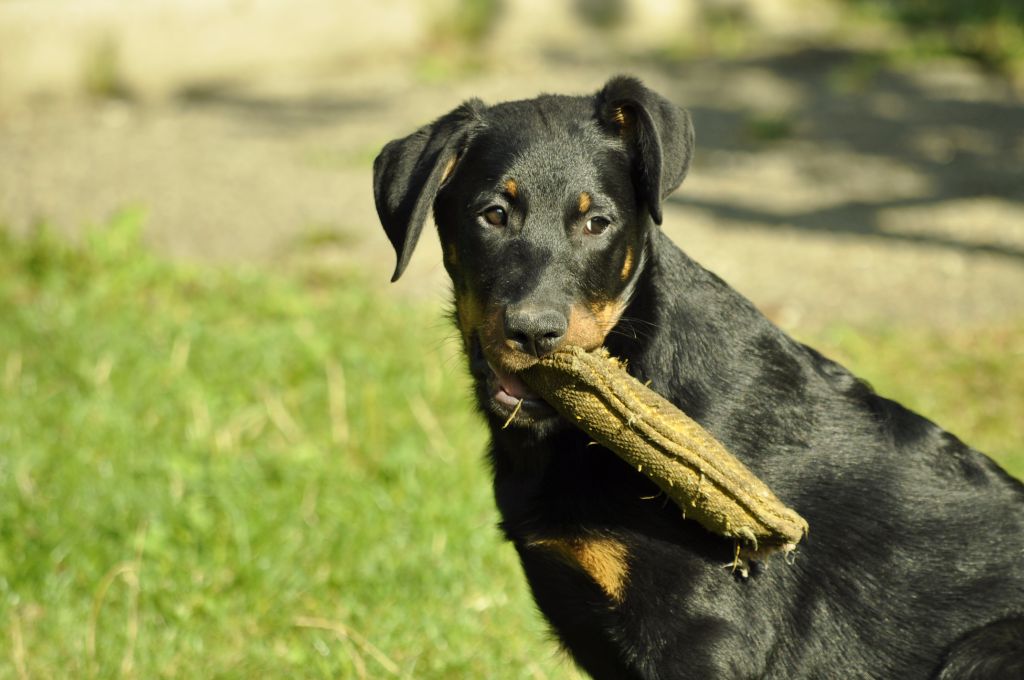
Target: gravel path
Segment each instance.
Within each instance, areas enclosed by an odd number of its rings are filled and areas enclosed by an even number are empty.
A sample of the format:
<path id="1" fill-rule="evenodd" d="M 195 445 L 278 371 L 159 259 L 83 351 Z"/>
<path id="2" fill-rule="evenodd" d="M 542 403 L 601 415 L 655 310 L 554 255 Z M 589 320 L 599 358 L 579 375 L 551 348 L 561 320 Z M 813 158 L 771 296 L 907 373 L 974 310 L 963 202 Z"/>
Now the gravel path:
<path id="1" fill-rule="evenodd" d="M 173 257 L 273 264 L 312 247 L 341 265 L 363 267 L 385 287 L 394 258 L 373 211 L 369 163 L 381 146 L 475 95 L 489 101 L 532 96 L 541 91 L 590 92 L 615 72 L 633 72 L 693 112 L 698 136 L 698 156 L 685 186 L 669 201 L 665 228 L 686 251 L 729 281 L 784 325 L 807 328 L 833 322 L 918 324 L 942 327 L 997 323 L 1024 316 L 1024 110 L 1017 92 L 961 63 L 938 63 L 892 71 L 852 52 L 809 50 L 742 60 L 604 62 L 547 55 L 447 81 L 429 82 L 398 60 L 362 63 L 350 71 L 301 79 L 269 76 L 233 82 L 200 82 L 169 97 L 143 103 L 37 104 L 0 112 L 0 219 L 21 232 L 42 219 L 73 236 L 127 205 L 147 210 L 147 241 Z M 434 238 L 428 234 L 398 292 L 442 299 L 446 287 Z"/>

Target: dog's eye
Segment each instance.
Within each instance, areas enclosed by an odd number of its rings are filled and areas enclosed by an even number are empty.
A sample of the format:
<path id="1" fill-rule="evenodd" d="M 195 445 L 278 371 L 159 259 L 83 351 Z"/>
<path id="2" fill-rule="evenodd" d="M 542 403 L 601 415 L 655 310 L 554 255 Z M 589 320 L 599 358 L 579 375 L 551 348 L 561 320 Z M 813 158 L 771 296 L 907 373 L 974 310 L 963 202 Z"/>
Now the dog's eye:
<path id="1" fill-rule="evenodd" d="M 597 216 L 589 218 L 586 224 L 584 230 L 585 233 L 591 235 L 598 235 L 605 231 L 610 224 L 610 220 L 604 217 Z"/>
<path id="2" fill-rule="evenodd" d="M 492 226 L 499 227 L 503 227 L 507 225 L 508 219 L 508 215 L 504 208 L 497 206 L 491 206 L 485 210 L 482 214 L 483 219 Z"/>

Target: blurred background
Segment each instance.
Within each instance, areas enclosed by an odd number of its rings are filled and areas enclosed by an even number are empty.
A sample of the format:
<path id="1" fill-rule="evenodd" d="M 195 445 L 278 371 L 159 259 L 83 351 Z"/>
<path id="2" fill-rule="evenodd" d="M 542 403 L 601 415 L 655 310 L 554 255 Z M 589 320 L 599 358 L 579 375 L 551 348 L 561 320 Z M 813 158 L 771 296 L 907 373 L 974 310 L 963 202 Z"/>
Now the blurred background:
<path id="1" fill-rule="evenodd" d="M 688 179 L 667 205 L 665 228 L 682 248 L 754 301 L 774 321 L 1020 474 L 1024 467 L 1024 5 L 1008 0 L 382 0 L 372 3 L 337 0 L 0 0 L 0 677 L 574 677 L 533 610 L 511 548 L 499 540 L 483 452 L 486 437 L 470 406 L 464 370 L 445 307 L 448 293 L 436 240 L 427 234 L 401 282 L 387 284 L 395 258 L 372 207 L 371 164 L 379 148 L 473 97 L 493 102 L 545 93 L 591 93 L 619 72 L 633 74 L 693 113 L 698 151 Z"/>
<path id="2" fill-rule="evenodd" d="M 694 114 L 700 143 L 694 173 L 670 209 L 669 229 L 684 247 L 784 322 L 802 326 L 827 321 L 918 320 L 948 326 L 1000 320 L 1023 306 L 1021 260 L 1024 251 L 1024 109 L 1024 30 L 1020 3 L 898 0 L 577 0 L 561 3 L 520 0 L 458 0 L 357 2 L 248 0 L 157 2 L 2 0 L 0 4 L 0 217 L 17 233 L 43 222 L 73 236 L 130 205 L 145 210 L 144 242 L 174 258 L 272 263 L 311 243 L 375 274 L 389 270 L 391 258 L 373 212 L 368 169 L 378 149 L 475 95 L 491 102 L 549 92 L 593 92 L 613 73 L 634 73 Z M 423 252 L 399 291 L 433 294 L 443 277 L 436 252 Z"/>

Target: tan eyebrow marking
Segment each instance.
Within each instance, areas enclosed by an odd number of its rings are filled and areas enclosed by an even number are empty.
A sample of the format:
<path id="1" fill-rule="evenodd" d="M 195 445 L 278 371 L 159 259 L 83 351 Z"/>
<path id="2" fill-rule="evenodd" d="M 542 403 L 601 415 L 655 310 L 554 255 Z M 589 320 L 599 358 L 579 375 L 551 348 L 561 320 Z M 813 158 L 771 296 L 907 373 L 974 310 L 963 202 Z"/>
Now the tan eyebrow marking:
<path id="1" fill-rule="evenodd" d="M 509 196 L 513 199 L 517 198 L 518 192 L 518 186 L 515 180 L 510 178 L 506 180 L 504 186 L 506 191 Z"/>
<path id="2" fill-rule="evenodd" d="M 590 194 L 586 192 L 581 192 L 579 197 L 578 206 L 580 214 L 584 214 L 590 210 L 592 200 Z"/>

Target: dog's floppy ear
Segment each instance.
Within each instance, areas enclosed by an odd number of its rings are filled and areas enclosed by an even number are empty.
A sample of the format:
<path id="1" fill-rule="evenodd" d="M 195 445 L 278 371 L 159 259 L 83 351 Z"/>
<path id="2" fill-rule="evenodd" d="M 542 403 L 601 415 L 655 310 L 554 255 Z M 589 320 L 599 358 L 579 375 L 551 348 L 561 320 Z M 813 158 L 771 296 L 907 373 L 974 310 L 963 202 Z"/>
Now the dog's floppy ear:
<path id="1" fill-rule="evenodd" d="M 662 224 L 661 202 L 680 185 L 687 174 L 694 146 L 694 132 L 689 114 L 646 87 L 637 79 L 623 76 L 610 79 L 596 96 L 597 118 L 605 128 L 621 136 L 631 148 L 638 190 L 656 224 Z"/>
<path id="2" fill-rule="evenodd" d="M 397 280 L 403 272 L 419 239 L 425 221 L 438 190 L 454 169 L 460 149 L 465 142 L 472 123 L 477 120 L 484 105 L 478 100 L 470 100 L 434 122 L 421 128 L 409 136 L 389 142 L 374 161 L 374 192 L 376 208 L 385 231 L 396 251 L 397 262 L 392 281 Z"/>

